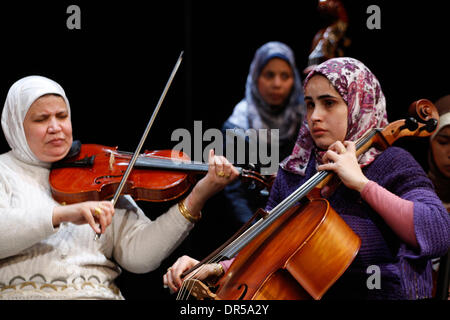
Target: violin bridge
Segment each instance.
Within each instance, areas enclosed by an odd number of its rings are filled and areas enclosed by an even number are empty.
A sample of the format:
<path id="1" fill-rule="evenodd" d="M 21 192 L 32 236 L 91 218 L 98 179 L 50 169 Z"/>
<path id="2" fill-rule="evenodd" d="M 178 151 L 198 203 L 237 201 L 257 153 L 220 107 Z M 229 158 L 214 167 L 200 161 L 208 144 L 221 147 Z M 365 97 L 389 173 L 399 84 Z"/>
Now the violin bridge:
<path id="1" fill-rule="evenodd" d="M 112 171 L 113 171 L 113 165 L 115 161 L 115 159 L 114 155 L 111 151 L 109 161 L 109 170 Z"/>

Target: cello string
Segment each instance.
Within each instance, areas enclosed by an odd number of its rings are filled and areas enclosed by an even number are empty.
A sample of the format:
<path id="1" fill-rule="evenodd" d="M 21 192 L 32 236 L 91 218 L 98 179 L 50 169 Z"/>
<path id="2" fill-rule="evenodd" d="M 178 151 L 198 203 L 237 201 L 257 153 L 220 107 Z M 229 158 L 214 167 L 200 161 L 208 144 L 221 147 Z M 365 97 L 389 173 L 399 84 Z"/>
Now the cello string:
<path id="1" fill-rule="evenodd" d="M 212 258 L 205 262 L 205 264 L 219 262 L 222 256 L 230 257 L 235 256 L 227 253 L 227 249 L 233 248 L 234 249 L 239 245 L 237 244 L 248 243 L 254 237 L 260 233 L 260 229 L 258 226 L 267 221 L 263 219 L 260 219 L 236 239 L 227 247 L 222 250 L 212 257 Z M 177 296 L 177 300 L 183 300 L 190 296 L 193 287 L 189 287 L 184 280 Z M 283 202 L 295 202 L 295 197 L 296 193 L 307 193 L 309 188 L 305 189 L 305 185 L 303 185 L 293 194 L 287 198 Z M 322 174 L 317 174 L 312 178 L 308 180 L 309 184 L 307 186 L 311 185 L 315 185 L 324 179 L 319 176 L 324 175 L 322 171 Z M 278 205 L 269 212 L 269 216 L 277 216 L 277 210 L 282 213 L 281 209 L 276 209 L 283 206 Z M 188 279 L 194 277 L 201 269 L 205 267 L 205 265 L 203 265 L 193 272 L 193 273 L 188 275 Z M 267 226 L 271 224 L 269 223 Z"/>
<path id="2" fill-rule="evenodd" d="M 185 283 L 189 283 L 188 282 L 183 280 L 182 285 L 180 289 L 179 293 L 177 297 L 177 300 L 186 300 L 190 297 L 192 290 L 194 286 L 194 284 L 193 282 L 190 286 Z M 194 276 L 201 270 L 198 270 L 202 268 L 205 266 L 203 266 L 196 270 L 195 270 L 194 274 L 191 275 L 191 274 L 188 275 L 186 280 L 196 277 Z"/>
<path id="3" fill-rule="evenodd" d="M 256 223 L 228 246 L 221 251 L 227 257 L 233 256 L 245 246 L 250 241 L 269 226 L 270 224 L 304 197 L 316 186 L 328 176 L 331 172 L 323 171 L 319 171 L 304 184 L 297 189 L 270 211 L 268 217 L 266 218 L 261 226 L 255 226 Z M 380 129 L 371 129 L 359 139 L 357 140 L 356 145 L 357 150 L 367 143 Z M 257 229 L 254 230 L 253 226 Z"/>
<path id="4" fill-rule="evenodd" d="M 324 171 L 318 172 L 305 183 L 297 189 L 269 212 L 267 219 L 260 219 L 257 221 L 237 238 L 226 247 L 215 255 L 209 260 L 204 263 L 213 263 L 219 261 L 222 256 L 231 258 L 243 247 L 253 239 L 272 223 L 275 220 L 311 191 L 311 190 L 331 173 Z M 182 286 L 176 299 L 180 299 L 190 296 L 192 288 L 186 288 L 184 280 Z M 204 266 L 204 265 L 196 270 L 195 269 L 193 275 L 189 274 L 190 278 L 195 276 Z"/>
<path id="5" fill-rule="evenodd" d="M 245 245 L 273 223 L 273 221 L 283 214 L 302 198 L 328 175 L 328 172 L 323 171 L 318 173 L 308 180 L 305 184 L 301 186 L 289 196 L 281 202 L 269 212 L 268 216 L 264 219 L 259 220 L 238 238 L 229 245 L 223 251 L 227 257 L 233 256 L 242 249 Z"/>
<path id="6" fill-rule="evenodd" d="M 193 282 L 191 285 L 187 284 L 186 285 L 187 281 L 183 280 L 182 284 L 179 291 L 176 299 L 179 300 L 187 300 L 191 294 L 193 287 L 194 289 L 195 284 Z M 207 266 L 205 264 L 192 272 L 194 273 L 186 275 L 186 280 L 193 278 L 204 268 Z M 210 263 L 214 263 L 218 261 L 214 262 L 214 258 L 207 262 Z"/>

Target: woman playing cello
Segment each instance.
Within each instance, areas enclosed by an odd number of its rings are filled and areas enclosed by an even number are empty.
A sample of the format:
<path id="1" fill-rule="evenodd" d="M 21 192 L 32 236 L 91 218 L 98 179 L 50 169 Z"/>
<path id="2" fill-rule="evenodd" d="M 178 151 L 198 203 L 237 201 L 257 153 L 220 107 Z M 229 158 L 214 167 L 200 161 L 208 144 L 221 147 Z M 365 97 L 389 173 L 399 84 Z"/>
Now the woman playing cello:
<path id="1" fill-rule="evenodd" d="M 9 90 L 1 118 L 2 128 L 11 150 L 0 157 L 0 299 L 124 299 L 114 280 L 120 273 L 119 265 L 132 272 L 143 273 L 156 269 L 164 258 L 168 256 L 186 236 L 200 217 L 200 211 L 206 200 L 237 176 L 237 171 L 225 158 L 216 156 L 210 151 L 209 170 L 206 176 L 198 182 L 189 195 L 154 221 L 150 221 L 130 196 L 121 196 L 114 207 L 110 201 L 89 201 L 62 206 L 52 199 L 49 182 L 50 165 L 65 157 L 72 145 L 71 111 L 68 100 L 61 86 L 47 77 L 31 76 L 16 81 Z M 102 233 L 101 237 L 95 241 L 94 233 Z"/>
<path id="2" fill-rule="evenodd" d="M 396 147 L 390 147 L 383 152 L 373 147 L 357 158 L 354 142 L 370 129 L 387 126 L 385 99 L 378 81 L 369 69 L 359 61 L 351 58 L 333 58 L 315 67 L 305 79 L 305 101 L 307 108 L 307 118 L 300 130 L 298 139 L 291 155 L 282 162 L 272 189 L 266 210 L 272 209 L 319 170 L 329 170 L 335 172 L 342 182 L 334 191 L 322 190 L 330 204 L 361 239 L 362 243 L 358 255 L 344 274 L 325 295 L 323 299 L 418 299 L 431 297 L 432 282 L 431 273 L 431 258 L 439 256 L 448 250 L 450 243 L 450 218 L 436 194 L 430 181 L 420 166 L 407 151 Z M 195 259 L 185 256 L 177 260 L 164 277 L 164 282 L 173 290 L 177 291 L 181 284 L 180 275 L 196 263 Z M 204 278 L 213 275 L 221 275 L 231 261 L 208 265 L 198 276 Z"/>

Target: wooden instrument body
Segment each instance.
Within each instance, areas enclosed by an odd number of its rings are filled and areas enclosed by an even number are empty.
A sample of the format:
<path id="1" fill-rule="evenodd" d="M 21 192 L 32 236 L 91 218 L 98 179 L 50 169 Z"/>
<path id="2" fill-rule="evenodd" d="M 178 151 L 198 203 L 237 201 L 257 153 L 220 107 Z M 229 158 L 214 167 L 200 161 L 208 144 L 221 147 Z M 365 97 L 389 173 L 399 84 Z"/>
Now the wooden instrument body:
<path id="1" fill-rule="evenodd" d="M 54 199 L 68 204 L 92 200 L 102 200 L 110 198 L 114 195 L 132 157 L 117 152 L 117 148 L 93 144 L 83 144 L 79 153 L 73 161 L 77 161 L 94 156 L 92 167 L 64 167 L 52 169 L 49 178 Z M 142 169 L 136 165 L 128 178 L 122 193 L 131 195 L 136 200 L 141 200 L 157 202 L 171 200 L 179 197 L 188 191 L 195 179 L 192 173 L 180 171 L 173 171 L 153 169 Z M 190 160 L 185 154 L 171 150 L 160 150 L 156 151 L 145 152 L 141 157 L 172 159 Z"/>
<path id="2" fill-rule="evenodd" d="M 332 284 L 344 273 L 355 257 L 361 245 L 361 240 L 344 221 L 330 206 L 326 199 L 315 199 L 306 204 L 294 206 L 240 252 L 231 266 L 219 283 L 219 288 L 216 293 L 220 299 L 233 300 L 243 299 L 250 300 L 280 299 L 285 300 L 308 299 L 320 299 Z"/>

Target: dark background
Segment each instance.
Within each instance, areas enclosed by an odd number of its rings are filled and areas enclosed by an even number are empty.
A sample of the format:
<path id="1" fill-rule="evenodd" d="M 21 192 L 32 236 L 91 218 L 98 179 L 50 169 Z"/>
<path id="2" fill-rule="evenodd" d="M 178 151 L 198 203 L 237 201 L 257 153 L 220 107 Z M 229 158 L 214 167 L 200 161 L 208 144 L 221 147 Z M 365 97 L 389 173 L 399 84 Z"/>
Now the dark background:
<path id="1" fill-rule="evenodd" d="M 178 142 L 171 142 L 171 133 L 178 128 L 193 129 L 194 120 L 202 120 L 203 131 L 209 128 L 219 128 L 230 114 L 235 104 L 243 97 L 248 69 L 256 49 L 266 42 L 276 40 L 284 42 L 294 50 L 299 70 L 305 69 L 312 39 L 323 24 L 316 9 L 318 0 L 303 1 L 205 1 L 173 0 L 144 2 L 131 0 L 126 2 L 94 1 L 51 1 L 6 3 L 0 4 L 0 30 L 2 42 L 1 50 L 0 95 L 4 100 L 10 86 L 21 77 L 35 74 L 50 77 L 62 85 L 71 103 L 74 137 L 82 142 L 116 146 L 121 150 L 134 151 L 144 130 L 179 54 L 184 49 L 184 59 L 143 149 L 169 149 Z M 396 1 L 348 1 L 343 1 L 349 15 L 349 28 L 346 34 L 352 41 L 345 54 L 363 61 L 379 79 L 386 97 L 390 121 L 403 118 L 410 103 L 423 97 L 433 101 L 449 92 L 447 77 L 449 73 L 448 52 L 448 14 L 442 7 L 443 1 L 400 2 Z M 133 275 L 126 272 L 118 280 L 126 299 L 174 299 L 162 290 L 161 277 L 167 267 L 181 254 L 189 254 L 200 259 L 218 246 L 228 237 L 235 227 L 228 219 L 222 197 L 218 195 L 210 201 L 203 212 L 204 218 L 196 227 L 186 241 L 155 271 L 146 275 Z M 81 30 L 69 30 L 66 26 L 67 6 L 77 4 L 81 10 Z M 377 4 L 381 10 L 381 30 L 369 30 L 366 26 L 367 6 Z M 405 145 L 424 166 L 427 143 L 423 141 Z M 158 215 L 167 205 L 142 203 L 142 207 L 152 218 Z M 4 138 L 0 136 L 0 153 L 9 149 Z"/>

